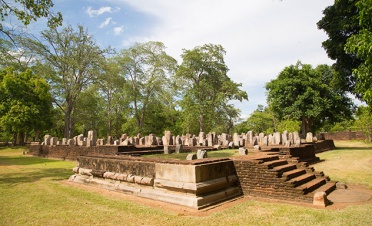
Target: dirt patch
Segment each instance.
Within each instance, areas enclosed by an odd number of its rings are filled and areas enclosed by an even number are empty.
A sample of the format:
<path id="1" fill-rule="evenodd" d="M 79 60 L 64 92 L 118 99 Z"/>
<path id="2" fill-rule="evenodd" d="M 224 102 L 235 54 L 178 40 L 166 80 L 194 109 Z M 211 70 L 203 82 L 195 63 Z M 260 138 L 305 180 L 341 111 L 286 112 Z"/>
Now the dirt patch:
<path id="1" fill-rule="evenodd" d="M 367 162 L 367 166 L 372 168 L 372 159 L 371 159 Z"/>
<path id="2" fill-rule="evenodd" d="M 323 209 L 337 210 L 342 209 L 346 207 L 356 205 L 360 205 L 372 203 L 372 198 L 366 199 L 362 201 L 354 200 L 350 200 L 350 202 L 341 202 L 336 200 L 331 204 L 326 207 L 319 207 L 315 206 L 310 203 L 304 203 L 271 199 L 261 198 L 257 197 L 245 196 L 231 200 L 223 202 L 211 207 L 199 210 L 169 203 L 144 198 L 133 195 L 123 193 L 95 187 L 91 186 L 67 181 L 62 181 L 61 183 L 78 188 L 94 192 L 104 196 L 121 200 L 127 200 L 135 202 L 141 205 L 157 208 L 160 208 L 164 210 L 173 212 L 180 216 L 205 216 L 228 209 L 238 204 L 254 200 L 259 201 L 270 203 L 285 203 L 297 206 L 300 206 L 308 208 Z M 350 193 L 357 194 L 362 194 L 364 198 L 372 196 L 372 191 L 362 186 L 356 185 L 347 185 L 350 187 L 346 190 Z M 341 196 L 346 192 L 341 192 L 338 194 L 334 194 Z"/>

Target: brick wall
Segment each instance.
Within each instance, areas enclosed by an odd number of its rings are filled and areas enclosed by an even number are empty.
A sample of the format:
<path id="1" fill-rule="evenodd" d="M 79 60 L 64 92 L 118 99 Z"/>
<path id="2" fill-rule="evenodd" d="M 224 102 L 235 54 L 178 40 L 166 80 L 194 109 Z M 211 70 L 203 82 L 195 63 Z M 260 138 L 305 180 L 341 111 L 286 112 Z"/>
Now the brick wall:
<path id="1" fill-rule="evenodd" d="M 314 144 L 308 144 L 306 145 L 302 145 L 299 147 L 286 147 L 280 148 L 280 152 L 290 155 L 294 157 L 298 157 L 300 160 L 305 159 L 315 158 L 315 148 Z"/>
<path id="2" fill-rule="evenodd" d="M 319 139 L 334 140 L 366 140 L 366 138 L 363 132 L 361 131 L 354 132 L 348 131 L 342 131 L 344 132 L 328 133 L 318 133 L 317 136 Z"/>
<path id="3" fill-rule="evenodd" d="M 78 156 L 95 155 L 115 155 L 118 151 L 118 146 L 93 146 L 89 147 L 81 146 L 57 146 L 35 145 L 30 145 L 29 150 L 29 154 L 36 156 L 44 157 L 57 158 L 71 160 L 76 160 Z"/>
<path id="4" fill-rule="evenodd" d="M 266 165 L 259 164 L 251 160 L 234 160 L 235 166 L 242 190 L 245 195 L 255 196 L 269 198 L 289 200 L 295 201 L 299 201 L 312 202 L 312 197 L 307 196 L 303 195 L 302 191 L 294 189 L 294 187 L 287 183 L 284 183 L 284 179 L 279 177 L 278 172 L 270 171 Z"/>

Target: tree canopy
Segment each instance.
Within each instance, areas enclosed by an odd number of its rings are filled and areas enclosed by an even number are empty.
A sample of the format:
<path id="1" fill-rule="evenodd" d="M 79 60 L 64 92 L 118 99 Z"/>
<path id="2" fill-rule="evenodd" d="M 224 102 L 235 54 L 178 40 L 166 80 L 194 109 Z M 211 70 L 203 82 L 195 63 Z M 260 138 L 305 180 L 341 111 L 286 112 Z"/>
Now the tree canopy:
<path id="1" fill-rule="evenodd" d="M 149 42 L 145 43 L 137 43 L 128 49 L 123 49 L 116 58 L 117 63 L 120 69 L 120 73 L 126 80 L 124 89 L 126 92 L 126 96 L 130 102 L 132 110 L 132 114 L 136 122 L 136 129 L 137 133 L 142 133 L 147 119 L 152 114 L 151 109 L 155 106 L 150 106 L 155 103 L 156 103 L 161 105 L 165 96 L 165 92 L 170 84 L 170 77 L 175 71 L 177 64 L 176 60 L 172 57 L 166 54 L 164 44 L 160 42 Z M 151 120 L 146 122 L 151 124 Z"/>
<path id="2" fill-rule="evenodd" d="M 227 74 L 228 68 L 224 61 L 225 51 L 221 45 L 207 44 L 206 45 L 197 47 L 191 50 L 184 50 L 182 57 L 182 62 L 176 74 L 176 79 L 182 80 L 183 84 L 183 89 L 180 105 L 183 111 L 183 119 L 186 132 L 208 131 L 215 126 L 213 123 L 218 122 L 221 117 L 228 118 L 237 117 L 238 113 L 228 101 L 233 100 L 239 100 L 248 99 L 247 93 L 240 89 L 241 84 L 237 84 L 230 79 Z"/>
<path id="3" fill-rule="evenodd" d="M 51 10 L 54 4 L 51 0 L 37 0 L 39 1 L 31 0 L 13 0 L 15 1 L 0 0 L 0 33 L 4 34 L 12 39 L 12 32 L 13 32 L 11 28 L 5 28 L 2 23 L 9 17 L 16 17 L 20 23 L 26 26 L 29 25 L 32 21 L 36 21 L 39 18 L 48 18 L 47 27 L 54 28 L 62 25 L 62 15 L 60 12 L 54 13 Z"/>
<path id="4" fill-rule="evenodd" d="M 33 68 L 46 78 L 51 85 L 53 90 L 54 103 L 63 111 L 65 117 L 64 130 L 64 137 L 69 138 L 73 135 L 75 122 L 74 117 L 74 112 L 77 100 L 81 92 L 85 89 L 96 79 L 99 72 L 104 61 L 104 55 L 107 51 L 100 48 L 88 33 L 81 25 L 76 32 L 70 25 L 60 31 L 54 28 L 46 30 L 41 33 L 43 41 L 28 39 L 24 42 L 27 49 L 31 52 L 37 54 L 38 66 Z"/>
<path id="5" fill-rule="evenodd" d="M 336 61 L 334 66 L 338 73 L 338 77 L 337 82 L 341 89 L 348 91 L 360 96 L 354 88 L 356 82 L 352 70 L 360 65 L 363 61 L 363 59 L 354 54 L 349 53 L 345 51 L 345 45 L 349 37 L 355 34 L 358 34 L 360 30 L 358 15 L 358 9 L 355 4 L 360 0 L 336 0 L 334 4 L 325 8 L 323 12 L 324 16 L 317 24 L 319 29 L 325 30 L 329 38 L 323 42 L 322 45 L 330 58 Z"/>
<path id="6" fill-rule="evenodd" d="M 315 129 L 319 128 L 324 121 L 336 122 L 346 118 L 350 118 L 352 113 L 351 109 L 352 103 L 351 99 L 347 97 L 346 92 L 338 88 L 334 85 L 335 71 L 330 67 L 326 65 L 318 65 L 315 69 L 310 65 L 297 62 L 297 64 L 286 67 L 281 71 L 276 79 L 272 80 L 265 85 L 268 92 L 267 100 L 271 110 L 279 120 L 288 119 L 298 120 L 302 121 L 302 136 L 309 132 L 315 132 Z"/>
<path id="7" fill-rule="evenodd" d="M 0 127 L 9 133 L 13 134 L 16 139 L 19 135 L 19 144 L 23 144 L 24 139 L 23 138 L 24 134 L 33 131 L 37 133 L 41 132 L 52 127 L 52 99 L 50 93 L 50 88 L 46 81 L 28 70 L 19 73 L 11 68 L 7 68 L 7 69 L 0 71 Z"/>
<path id="8" fill-rule="evenodd" d="M 371 88 L 372 80 L 372 0 L 359 0 L 356 4 L 358 11 L 359 25 L 360 29 L 359 33 L 351 35 L 347 40 L 345 48 L 346 52 L 359 58 L 359 59 L 363 59 L 362 63 L 354 66 L 353 74 L 354 74 L 356 78 L 356 82 L 355 91 L 361 94 L 361 98 L 370 106 L 372 105 L 372 86 Z"/>

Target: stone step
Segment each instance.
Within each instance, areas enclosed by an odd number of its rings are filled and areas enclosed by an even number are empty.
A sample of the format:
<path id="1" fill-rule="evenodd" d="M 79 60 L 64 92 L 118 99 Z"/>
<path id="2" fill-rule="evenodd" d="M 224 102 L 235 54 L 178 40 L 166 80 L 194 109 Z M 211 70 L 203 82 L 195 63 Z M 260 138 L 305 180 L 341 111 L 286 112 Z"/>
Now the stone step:
<path id="1" fill-rule="evenodd" d="M 325 176 L 323 171 L 314 171 L 313 173 L 318 177 L 324 177 Z"/>
<path id="2" fill-rule="evenodd" d="M 297 187 L 295 188 L 301 190 L 306 194 L 312 192 L 326 183 L 326 180 L 323 178 L 318 178 L 313 180 L 312 180 L 308 182 Z"/>
<path id="3" fill-rule="evenodd" d="M 302 169 L 298 168 L 300 169 L 296 169 L 289 171 L 285 172 L 282 174 L 282 178 L 286 179 L 284 180 L 289 180 L 295 177 L 299 176 L 303 174 L 306 174 L 306 170 Z"/>
<path id="4" fill-rule="evenodd" d="M 253 158 L 253 160 L 260 161 L 260 163 L 262 163 L 272 161 L 278 160 L 280 158 L 276 155 L 272 155 L 274 156 L 269 156 L 261 157 Z"/>
<path id="5" fill-rule="evenodd" d="M 292 180 L 290 180 L 286 182 L 294 185 L 294 186 L 298 186 L 306 183 L 316 178 L 316 176 L 315 175 L 310 173 L 306 173 L 306 174 L 301 175 L 297 177 L 290 179 Z"/>
<path id="6" fill-rule="evenodd" d="M 326 184 L 323 185 L 312 192 L 310 192 L 315 194 L 317 192 L 324 192 L 328 195 L 333 191 L 336 189 L 336 183 L 338 182 L 334 181 L 327 181 Z"/>
<path id="7" fill-rule="evenodd" d="M 270 169 L 276 167 L 276 166 L 280 166 L 283 165 L 288 164 L 287 160 L 283 160 L 279 159 L 279 160 L 270 161 L 262 163 L 264 164 L 262 165 L 267 165 Z"/>
<path id="8" fill-rule="evenodd" d="M 296 164 L 285 164 L 287 165 L 283 165 L 277 166 L 271 169 L 268 170 L 271 171 L 272 171 L 284 173 L 284 172 L 293 170 L 297 168 Z"/>

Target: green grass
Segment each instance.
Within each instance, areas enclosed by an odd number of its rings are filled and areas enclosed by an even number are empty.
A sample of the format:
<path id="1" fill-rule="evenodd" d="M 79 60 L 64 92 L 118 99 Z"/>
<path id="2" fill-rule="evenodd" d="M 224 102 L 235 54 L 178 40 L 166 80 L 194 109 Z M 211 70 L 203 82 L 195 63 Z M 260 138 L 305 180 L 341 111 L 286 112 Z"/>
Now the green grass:
<path id="1" fill-rule="evenodd" d="M 319 209 L 281 203 L 270 203 L 255 201 L 242 202 L 233 206 L 205 216 L 186 215 L 178 212 L 150 206 L 103 193 L 98 193 L 78 187 L 70 186 L 63 182 L 72 174 L 71 169 L 76 166 L 76 162 L 63 161 L 38 158 L 22 155 L 22 148 L 0 148 L 0 225 L 372 225 L 372 204 L 367 204 L 347 207 L 341 210 Z M 340 160 L 336 156 L 342 159 L 371 159 L 372 148 L 368 147 L 364 149 L 340 149 L 320 154 L 327 157 L 323 165 Z M 334 164 L 332 170 L 325 173 L 333 178 L 344 169 L 343 165 Z M 357 170 L 356 174 L 361 174 L 362 178 L 367 179 L 371 177 L 370 172 Z M 317 164 L 316 168 L 321 165 Z"/>
<path id="2" fill-rule="evenodd" d="M 318 156 L 325 161 L 315 165 L 315 169 L 320 171 L 324 171 L 332 180 L 354 184 L 364 185 L 372 189 L 372 144 L 368 144 L 361 142 L 354 142 L 339 141 L 335 142 L 336 148 L 335 150 L 324 152 L 317 155 Z"/>

